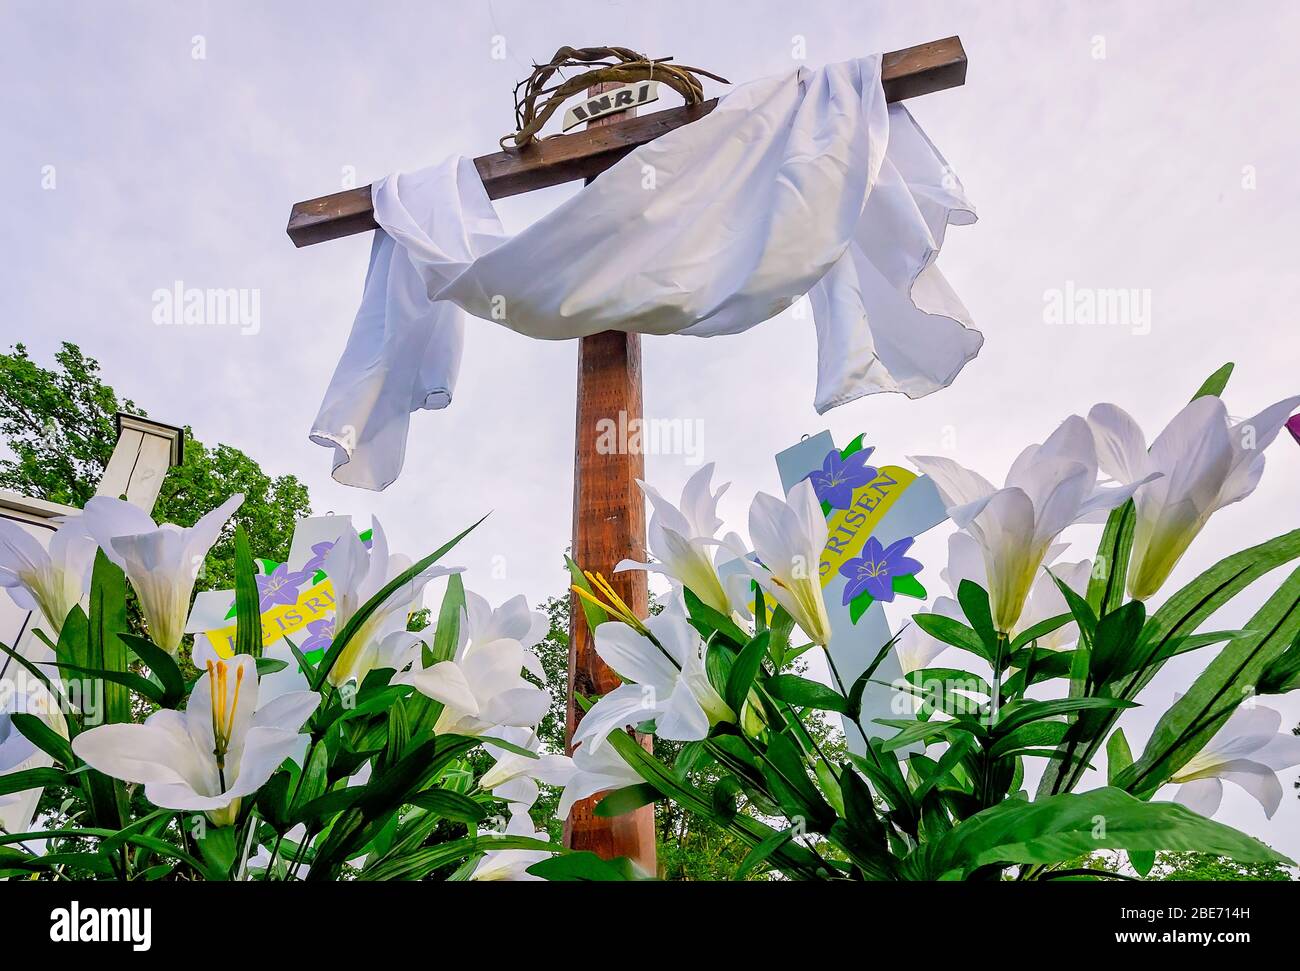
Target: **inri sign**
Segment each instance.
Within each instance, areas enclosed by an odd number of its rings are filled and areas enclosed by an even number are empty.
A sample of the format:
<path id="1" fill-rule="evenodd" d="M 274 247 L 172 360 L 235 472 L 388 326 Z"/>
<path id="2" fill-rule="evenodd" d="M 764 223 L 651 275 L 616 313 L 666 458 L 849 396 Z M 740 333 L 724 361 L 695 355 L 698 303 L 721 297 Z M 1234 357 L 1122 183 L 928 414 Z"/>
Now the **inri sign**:
<path id="1" fill-rule="evenodd" d="M 610 89 L 588 98 L 566 111 L 562 131 L 567 131 L 580 124 L 611 114 L 657 101 L 659 96 L 658 91 L 660 82 L 647 80 Z"/>

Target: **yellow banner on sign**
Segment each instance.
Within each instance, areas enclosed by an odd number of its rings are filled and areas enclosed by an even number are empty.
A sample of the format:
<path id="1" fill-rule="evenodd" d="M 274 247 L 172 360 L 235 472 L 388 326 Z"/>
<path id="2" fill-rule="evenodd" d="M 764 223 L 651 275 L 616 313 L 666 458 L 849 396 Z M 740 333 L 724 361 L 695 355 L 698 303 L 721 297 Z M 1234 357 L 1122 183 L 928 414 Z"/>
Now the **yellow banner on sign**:
<path id="1" fill-rule="evenodd" d="M 824 588 L 838 576 L 840 566 L 860 554 L 868 538 L 878 526 L 893 503 L 918 476 L 907 469 L 893 466 L 881 466 L 876 478 L 866 485 L 854 491 L 852 504 L 848 510 L 833 510 L 828 519 L 828 541 L 821 558 L 819 569 L 821 583 Z"/>
<path id="2" fill-rule="evenodd" d="M 884 518 L 891 506 L 918 477 L 916 473 L 897 466 L 881 466 L 875 479 L 854 491 L 852 504 L 848 510 L 834 509 L 828 518 L 828 539 L 819 564 L 819 579 L 824 589 L 839 575 L 839 566 L 860 555 L 867 540 Z M 751 611 L 756 610 L 756 601 L 749 601 Z"/>
<path id="3" fill-rule="evenodd" d="M 297 603 L 278 605 L 261 615 L 263 642 L 264 646 L 274 643 L 282 637 L 302 630 L 309 624 L 333 612 L 335 603 L 331 579 L 327 578 L 302 591 Z M 233 624 L 228 627 L 205 632 L 218 654 L 226 659 L 233 656 L 237 627 Z"/>

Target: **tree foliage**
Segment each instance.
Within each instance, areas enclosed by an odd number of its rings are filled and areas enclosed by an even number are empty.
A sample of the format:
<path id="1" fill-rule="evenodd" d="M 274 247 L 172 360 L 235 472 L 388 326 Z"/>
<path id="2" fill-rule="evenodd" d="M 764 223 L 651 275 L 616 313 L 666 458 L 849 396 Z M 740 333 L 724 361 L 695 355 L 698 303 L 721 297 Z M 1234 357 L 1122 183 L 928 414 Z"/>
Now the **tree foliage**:
<path id="1" fill-rule="evenodd" d="M 1277 862 L 1242 862 L 1210 854 L 1193 852 L 1170 852 L 1159 854 L 1149 878 L 1164 881 L 1290 881 L 1295 879 L 1291 869 Z"/>
<path id="2" fill-rule="evenodd" d="M 1208 853 L 1159 851 L 1155 854 L 1154 863 L 1143 879 L 1154 881 L 1255 881 L 1280 882 L 1297 880 L 1294 869 L 1279 862 L 1244 862 Z M 1137 876 L 1123 851 L 1093 853 L 1070 862 L 1069 867 L 1081 870 L 1111 873 L 1131 877 Z"/>

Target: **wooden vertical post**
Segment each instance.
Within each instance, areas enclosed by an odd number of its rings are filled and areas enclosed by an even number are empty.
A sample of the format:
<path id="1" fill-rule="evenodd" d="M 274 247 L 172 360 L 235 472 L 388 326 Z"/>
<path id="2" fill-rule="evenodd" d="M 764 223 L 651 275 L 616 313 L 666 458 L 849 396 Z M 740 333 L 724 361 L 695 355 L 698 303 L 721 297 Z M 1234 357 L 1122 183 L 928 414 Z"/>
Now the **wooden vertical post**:
<path id="1" fill-rule="evenodd" d="M 613 574 L 613 567 L 624 558 L 645 561 L 645 504 L 634 479 L 644 479 L 644 457 L 639 449 L 632 453 L 618 435 L 619 447 L 610 452 L 597 449 L 602 420 L 612 421 L 617 429 L 636 429 L 643 412 L 640 334 L 608 331 L 579 339 L 578 353 L 572 555 L 582 568 L 603 573 L 630 607 L 643 618 L 649 612 L 646 573 L 638 571 Z M 577 802 L 564 825 L 564 842 L 569 848 L 594 851 L 603 858 L 630 857 L 652 875 L 656 871 L 655 831 L 652 805 L 612 819 L 592 815 L 599 796 Z M 619 677 L 599 659 L 577 595 L 571 594 L 570 624 L 569 689 L 566 724 L 566 743 L 571 755 L 573 734 L 582 717 L 574 692 L 591 697 L 603 695 L 620 685 Z M 634 115 L 635 110 L 591 122 L 588 127 L 615 123 Z M 607 86 L 597 85 L 588 92 L 594 95 Z M 642 737 L 642 744 L 649 747 L 651 739 Z"/>

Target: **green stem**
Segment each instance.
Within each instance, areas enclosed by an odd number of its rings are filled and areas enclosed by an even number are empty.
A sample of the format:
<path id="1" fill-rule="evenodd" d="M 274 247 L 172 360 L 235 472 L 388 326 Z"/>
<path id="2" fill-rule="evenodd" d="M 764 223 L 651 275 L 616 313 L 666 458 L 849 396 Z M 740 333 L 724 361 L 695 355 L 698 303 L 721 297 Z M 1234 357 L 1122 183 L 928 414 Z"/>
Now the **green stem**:
<path id="1" fill-rule="evenodd" d="M 798 723 L 800 729 L 799 738 L 800 744 L 806 755 L 818 757 L 835 778 L 839 779 L 839 772 L 823 751 L 799 714 L 791 704 L 780 701 L 772 697 L 765 687 L 757 686 L 764 699 L 771 703 L 777 710 L 783 710 Z M 812 751 L 803 745 L 805 738 Z"/>
<path id="2" fill-rule="evenodd" d="M 278 833 L 271 852 L 266 872 L 266 876 L 269 881 L 272 878 L 274 865 L 278 857 L 279 852 L 283 839 L 283 833 Z"/>
<path id="3" fill-rule="evenodd" d="M 823 647 L 823 652 L 828 664 L 829 669 L 835 681 L 840 694 L 847 700 L 849 696 L 849 691 L 846 687 L 843 679 L 828 648 Z M 866 750 L 876 764 L 880 765 L 879 759 L 870 744 L 870 738 L 860 719 L 860 713 L 854 711 L 850 716 L 852 722 L 859 732 L 863 740 Z"/>
<path id="4" fill-rule="evenodd" d="M 311 840 L 315 837 L 316 833 L 311 830 L 307 830 L 298 845 L 293 856 L 290 864 L 286 871 L 285 880 L 296 879 L 306 849 Z"/>
<path id="5" fill-rule="evenodd" d="M 1006 633 L 998 632 L 994 656 L 989 711 L 989 729 L 997 722 L 1001 706 L 1002 677 L 1009 637 Z M 981 746 L 981 754 L 982 770 L 980 784 L 980 805 L 985 808 L 991 806 L 994 796 L 991 786 L 992 772 L 995 760 L 989 757 L 989 749 L 986 744 Z"/>

